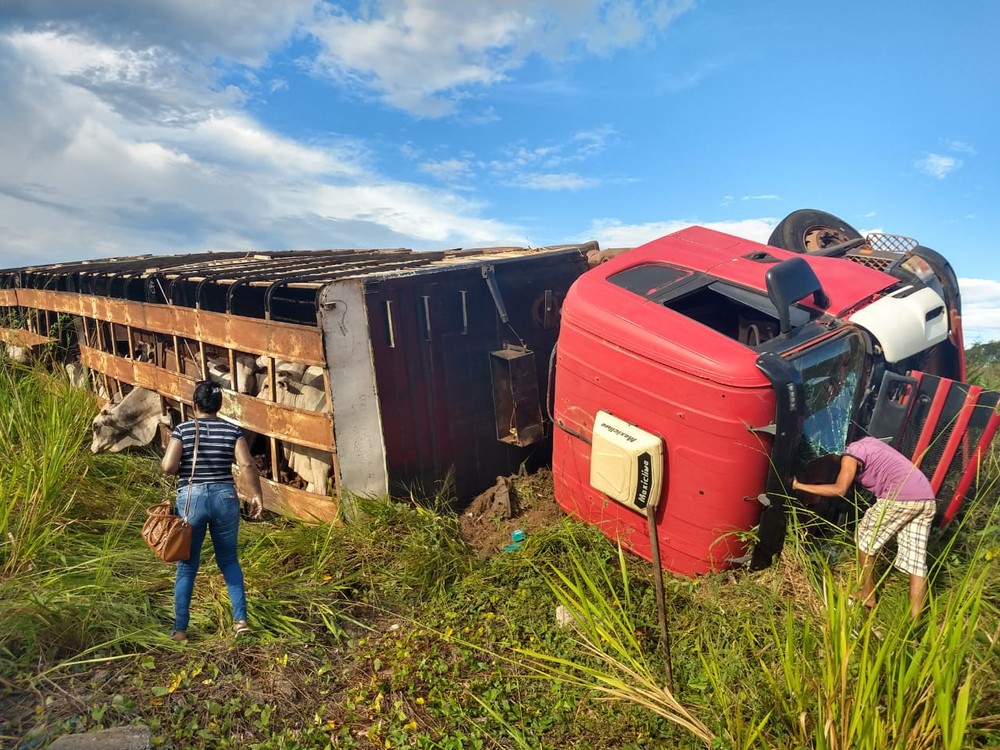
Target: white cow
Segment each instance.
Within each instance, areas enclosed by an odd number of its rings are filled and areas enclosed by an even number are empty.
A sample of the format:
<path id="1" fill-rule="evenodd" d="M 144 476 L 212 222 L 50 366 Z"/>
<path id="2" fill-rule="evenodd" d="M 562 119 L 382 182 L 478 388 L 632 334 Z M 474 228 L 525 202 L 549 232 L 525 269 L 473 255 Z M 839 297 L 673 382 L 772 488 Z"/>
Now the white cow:
<path id="1" fill-rule="evenodd" d="M 88 381 L 87 374 L 87 370 L 81 362 L 77 361 L 66 362 L 64 368 L 69 382 L 73 387 L 80 388 L 86 387 Z"/>
<path id="2" fill-rule="evenodd" d="M 119 403 L 106 405 L 92 421 L 93 437 L 91 451 L 96 454 L 103 451 L 118 452 L 128 447 L 148 445 L 155 438 L 160 424 L 170 426 L 170 418 L 162 413 L 160 396 L 156 392 L 136 386 Z"/>
<path id="3" fill-rule="evenodd" d="M 260 375 L 262 371 L 259 366 L 259 360 L 247 355 L 236 355 L 236 388 L 233 384 L 228 359 L 218 358 L 211 358 L 207 359 L 208 378 L 230 390 L 237 390 L 241 393 L 253 395 L 257 395 L 266 377 Z"/>
<path id="4" fill-rule="evenodd" d="M 321 389 L 325 388 L 323 367 L 315 366 L 281 360 L 275 360 L 275 375 L 279 390 L 283 387 L 282 383 L 287 384 L 292 383 Z M 269 391 L 267 383 L 267 357 L 261 356 L 255 360 L 255 371 L 260 373 L 261 394 L 264 398 Z"/>
<path id="5" fill-rule="evenodd" d="M 32 350 L 28 347 L 6 343 L 4 347 L 4 354 L 7 359 L 18 364 L 26 365 L 31 361 Z"/>
<path id="6" fill-rule="evenodd" d="M 276 399 L 277 403 L 308 411 L 323 411 L 328 407 L 323 368 L 280 361 L 275 362 Z M 290 445 L 286 443 L 283 447 L 283 456 L 289 467 L 305 481 L 307 491 L 325 494 L 332 469 L 331 453 L 312 448 Z M 266 376 L 258 397 L 270 401 L 270 388 Z M 258 366 L 266 363 L 266 358 L 258 358 Z"/>

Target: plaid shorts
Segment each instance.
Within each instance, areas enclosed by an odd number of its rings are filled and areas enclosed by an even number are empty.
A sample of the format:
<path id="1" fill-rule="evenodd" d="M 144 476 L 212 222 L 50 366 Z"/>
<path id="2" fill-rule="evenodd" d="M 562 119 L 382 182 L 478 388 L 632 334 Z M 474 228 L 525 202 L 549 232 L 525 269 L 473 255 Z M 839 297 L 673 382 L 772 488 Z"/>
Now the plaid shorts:
<path id="1" fill-rule="evenodd" d="M 929 532 L 936 510 L 936 500 L 930 500 L 902 502 L 880 497 L 866 512 L 857 529 L 857 543 L 860 551 L 870 555 L 879 551 L 891 537 L 897 536 L 897 552 L 894 562 L 895 567 L 910 575 L 926 577 L 927 573 L 926 555 Z"/>

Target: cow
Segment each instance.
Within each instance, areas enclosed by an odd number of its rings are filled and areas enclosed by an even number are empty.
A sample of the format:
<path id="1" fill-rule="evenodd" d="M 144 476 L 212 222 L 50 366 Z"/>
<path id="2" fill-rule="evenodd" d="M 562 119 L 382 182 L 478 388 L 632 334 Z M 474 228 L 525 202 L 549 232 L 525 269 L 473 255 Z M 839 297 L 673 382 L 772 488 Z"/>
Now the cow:
<path id="1" fill-rule="evenodd" d="M 279 390 L 291 383 L 325 390 L 324 371 L 322 367 L 280 360 L 275 360 L 275 375 Z M 267 356 L 259 356 L 255 362 L 255 371 L 261 374 L 260 380 L 261 388 L 258 395 L 265 398 L 269 392 L 267 384 Z"/>
<path id="2" fill-rule="evenodd" d="M 9 360 L 15 363 L 23 365 L 29 364 L 31 360 L 32 352 L 31 348 L 13 344 L 6 343 L 4 347 L 4 356 Z"/>
<path id="3" fill-rule="evenodd" d="M 234 386 L 228 359 L 213 357 L 207 359 L 208 378 L 229 390 L 234 390 L 244 394 L 257 395 L 265 378 L 261 375 L 263 371 L 260 365 L 260 360 L 247 355 L 240 354 L 235 357 L 236 365 L 236 381 Z"/>
<path id="4" fill-rule="evenodd" d="M 106 405 L 94 419 L 92 423 L 93 438 L 90 452 L 95 454 L 103 451 L 118 452 L 128 447 L 148 445 L 156 435 L 161 424 L 170 426 L 170 417 L 163 414 L 160 395 L 155 392 L 141 387 L 134 387 L 119 403 Z"/>
<path id="5" fill-rule="evenodd" d="M 280 404 L 308 411 L 323 411 L 328 406 L 323 367 L 310 366 L 278 360 L 275 365 L 276 396 L 274 400 Z M 306 484 L 306 491 L 325 494 L 332 470 L 332 458 L 329 452 L 307 447 L 286 444 L 283 447 L 283 456 L 288 465 Z M 270 387 L 265 378 L 258 396 L 265 400 L 270 400 Z M 266 360 L 259 357 L 257 366 L 263 366 Z"/>
<path id="6" fill-rule="evenodd" d="M 86 387 L 88 380 L 88 372 L 84 365 L 78 361 L 70 361 L 63 366 L 70 384 L 77 388 L 82 388 Z"/>
<path id="7" fill-rule="evenodd" d="M 137 386 L 131 390 L 119 404 L 106 406 L 93 421 L 92 452 L 110 451 L 116 452 L 130 446 L 149 444 L 156 435 L 159 424 L 170 426 L 170 418 L 162 413 L 159 394 Z M 307 411 L 324 411 L 327 407 L 327 395 L 323 368 L 279 361 L 275 364 L 276 403 Z M 282 455 L 289 468 L 301 477 L 307 491 L 325 494 L 332 470 L 332 458 L 330 452 L 284 443 L 282 449 Z M 251 358 L 237 357 L 238 383 L 242 392 L 270 402 L 270 388 L 266 377 L 260 377 L 259 367 L 254 366 Z M 230 385 L 228 364 L 220 360 L 209 359 L 208 366 L 210 378 L 228 389 Z M 257 388 L 258 377 L 264 384 Z"/>

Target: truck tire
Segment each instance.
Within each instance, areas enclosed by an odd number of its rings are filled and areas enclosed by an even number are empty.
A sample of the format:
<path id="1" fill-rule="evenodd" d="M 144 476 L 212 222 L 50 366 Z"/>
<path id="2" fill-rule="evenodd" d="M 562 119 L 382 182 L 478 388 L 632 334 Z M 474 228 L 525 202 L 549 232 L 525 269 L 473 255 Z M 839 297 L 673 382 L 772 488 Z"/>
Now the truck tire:
<path id="1" fill-rule="evenodd" d="M 792 212 L 777 225 L 768 239 L 768 245 L 793 252 L 804 253 L 815 253 L 836 245 L 855 239 L 859 239 L 862 235 L 855 229 L 841 219 L 829 213 L 812 209 L 801 209 Z"/>

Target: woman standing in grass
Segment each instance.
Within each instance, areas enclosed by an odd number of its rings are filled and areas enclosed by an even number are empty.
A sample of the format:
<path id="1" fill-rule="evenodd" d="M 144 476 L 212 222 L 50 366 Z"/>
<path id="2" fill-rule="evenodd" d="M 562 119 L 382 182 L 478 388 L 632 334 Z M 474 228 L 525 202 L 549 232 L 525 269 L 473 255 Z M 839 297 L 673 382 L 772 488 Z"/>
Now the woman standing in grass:
<path id="1" fill-rule="evenodd" d="M 249 514 L 255 519 L 262 512 L 262 495 L 260 477 L 240 428 L 219 418 L 217 414 L 222 404 L 222 391 L 219 385 L 210 381 L 199 381 L 193 390 L 194 419 L 180 424 L 175 428 L 161 464 L 162 472 L 179 475 L 176 503 L 177 512 L 185 516 L 192 528 L 191 557 L 178 563 L 175 587 L 175 617 L 172 638 L 177 641 L 186 641 L 192 594 L 206 532 L 210 533 L 218 566 L 225 580 L 233 612 L 233 633 L 239 635 L 248 632 L 244 578 L 237 556 L 237 548 L 240 508 L 232 471 L 234 457 L 249 480 L 252 493 Z"/>

